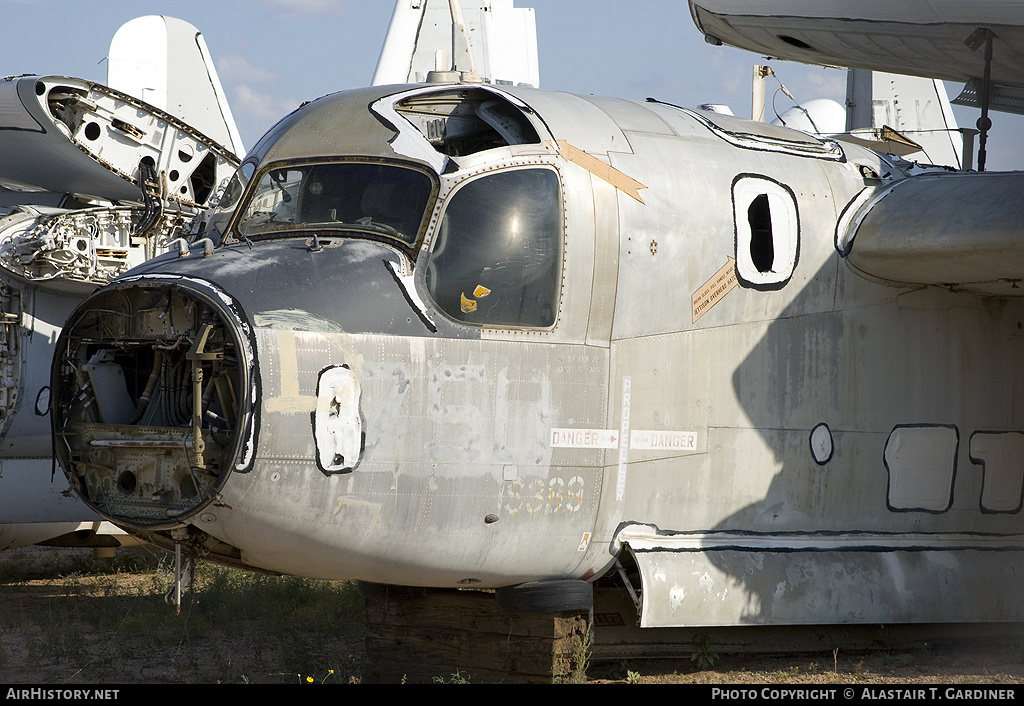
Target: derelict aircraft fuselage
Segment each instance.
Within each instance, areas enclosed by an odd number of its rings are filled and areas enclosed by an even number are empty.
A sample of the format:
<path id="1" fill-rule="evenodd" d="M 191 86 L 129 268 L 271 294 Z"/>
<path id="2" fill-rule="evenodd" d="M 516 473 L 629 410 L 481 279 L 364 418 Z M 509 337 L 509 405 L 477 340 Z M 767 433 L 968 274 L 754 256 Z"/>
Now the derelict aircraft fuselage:
<path id="1" fill-rule="evenodd" d="M 643 579 L 643 625 L 1020 620 L 1013 575 L 1024 568 L 1021 531 L 1024 379 L 1017 375 L 1024 310 L 1013 276 L 977 277 L 976 270 L 1019 262 L 999 203 L 959 207 L 970 230 L 935 221 L 904 191 L 920 187 L 956 204 L 964 174 L 922 170 L 858 147 L 744 120 L 667 105 L 482 85 L 421 85 L 366 88 L 319 98 L 280 121 L 250 153 L 208 220 L 203 242 L 147 262 L 98 291 L 69 317 L 53 365 L 53 423 L 58 460 L 85 502 L 123 527 L 222 561 L 306 576 L 437 587 L 502 587 L 529 581 L 599 578 L 629 556 Z M 992 175 L 1006 193 L 1022 193 L 1019 175 Z"/>

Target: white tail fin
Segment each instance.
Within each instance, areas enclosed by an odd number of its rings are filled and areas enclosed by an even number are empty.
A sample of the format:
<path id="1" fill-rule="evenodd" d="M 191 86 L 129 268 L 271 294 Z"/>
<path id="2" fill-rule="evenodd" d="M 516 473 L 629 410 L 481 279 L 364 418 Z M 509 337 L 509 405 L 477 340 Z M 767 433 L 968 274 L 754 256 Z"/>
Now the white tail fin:
<path id="1" fill-rule="evenodd" d="M 108 86 L 144 101 L 173 115 L 240 156 L 244 155 L 244 148 L 207 46 L 201 33 L 192 25 L 176 18 L 161 16 L 145 16 L 130 21 L 117 30 L 111 42 L 108 59 Z"/>
<path id="2" fill-rule="evenodd" d="M 919 162 L 962 168 L 961 157 L 963 142 L 942 81 L 895 74 L 854 69 L 849 71 L 847 98 L 847 131 L 865 128 L 890 127 L 922 147 L 922 152 L 910 157 Z"/>
<path id="3" fill-rule="evenodd" d="M 512 0 L 462 2 L 466 31 L 478 74 L 485 83 L 539 86 L 539 68 L 535 16 L 532 8 L 514 8 Z M 435 69 L 435 51 L 440 50 L 452 51 L 452 17 L 448 0 L 397 0 L 389 28 L 373 79 L 373 85 L 400 83 L 416 83 L 425 81 L 427 73 Z"/>

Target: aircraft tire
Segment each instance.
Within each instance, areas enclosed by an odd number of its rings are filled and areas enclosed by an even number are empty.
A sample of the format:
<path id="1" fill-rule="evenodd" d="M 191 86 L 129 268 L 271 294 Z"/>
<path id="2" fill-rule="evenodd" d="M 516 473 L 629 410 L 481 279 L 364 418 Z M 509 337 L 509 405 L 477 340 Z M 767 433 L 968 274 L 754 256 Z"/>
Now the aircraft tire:
<path id="1" fill-rule="evenodd" d="M 500 608 L 509 615 L 516 615 L 590 610 L 593 606 L 593 584 L 578 580 L 555 580 L 557 581 L 531 582 L 496 589 L 495 595 Z"/>

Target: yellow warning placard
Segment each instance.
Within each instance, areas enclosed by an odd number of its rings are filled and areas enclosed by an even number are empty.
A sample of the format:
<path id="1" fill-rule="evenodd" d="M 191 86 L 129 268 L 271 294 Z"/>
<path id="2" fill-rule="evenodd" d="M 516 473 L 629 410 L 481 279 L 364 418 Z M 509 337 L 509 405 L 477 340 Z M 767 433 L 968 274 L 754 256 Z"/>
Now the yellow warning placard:
<path id="1" fill-rule="evenodd" d="M 735 269 L 735 262 L 734 258 L 728 258 L 727 263 L 706 282 L 692 294 L 692 322 L 695 322 L 738 284 Z"/>

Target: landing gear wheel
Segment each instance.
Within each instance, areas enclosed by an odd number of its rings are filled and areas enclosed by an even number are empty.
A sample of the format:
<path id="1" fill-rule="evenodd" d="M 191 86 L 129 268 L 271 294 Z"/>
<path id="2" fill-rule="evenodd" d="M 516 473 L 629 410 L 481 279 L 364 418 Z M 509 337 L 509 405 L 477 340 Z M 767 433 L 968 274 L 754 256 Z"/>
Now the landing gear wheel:
<path id="1" fill-rule="evenodd" d="M 557 581 L 531 582 L 496 589 L 495 595 L 500 608 L 509 615 L 516 615 L 590 610 L 593 606 L 593 586 L 588 582 L 576 580 L 555 580 Z"/>

